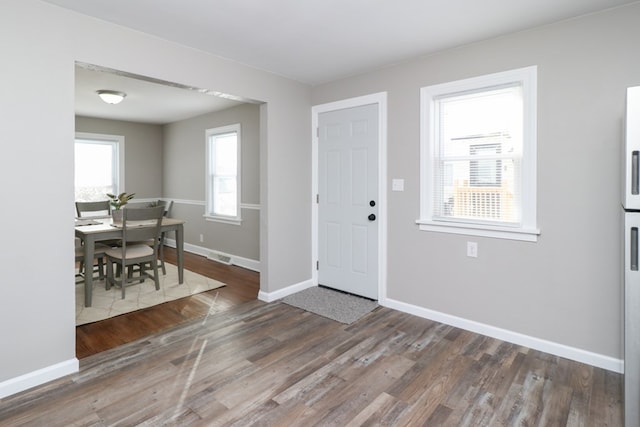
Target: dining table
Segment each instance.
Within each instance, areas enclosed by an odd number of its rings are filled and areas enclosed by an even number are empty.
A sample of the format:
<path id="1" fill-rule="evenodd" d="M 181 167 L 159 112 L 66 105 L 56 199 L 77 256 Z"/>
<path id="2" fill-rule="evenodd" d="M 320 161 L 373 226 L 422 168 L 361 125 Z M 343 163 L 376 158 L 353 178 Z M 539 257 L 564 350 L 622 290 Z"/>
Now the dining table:
<path id="1" fill-rule="evenodd" d="M 83 249 L 84 265 L 85 277 L 84 275 L 85 303 L 85 307 L 91 307 L 92 303 L 93 283 L 93 277 L 92 273 L 96 242 L 118 239 L 122 237 L 122 227 L 114 223 L 112 217 L 85 217 L 81 218 L 76 218 L 75 231 L 75 236 L 82 241 Z M 185 221 L 176 218 L 162 217 L 161 232 L 175 232 L 175 236 L 179 284 L 182 284 L 184 280 L 184 225 Z"/>

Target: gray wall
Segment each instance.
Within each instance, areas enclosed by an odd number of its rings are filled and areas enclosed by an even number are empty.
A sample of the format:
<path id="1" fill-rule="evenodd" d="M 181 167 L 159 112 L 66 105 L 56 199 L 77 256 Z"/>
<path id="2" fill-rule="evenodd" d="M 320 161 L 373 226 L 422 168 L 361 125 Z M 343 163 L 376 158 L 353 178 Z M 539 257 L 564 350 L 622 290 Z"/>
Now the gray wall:
<path id="1" fill-rule="evenodd" d="M 259 245 L 259 209 L 255 209 L 260 203 L 260 170 L 259 166 L 260 154 L 260 105 L 245 104 L 236 107 L 165 125 L 164 130 L 164 190 L 163 197 L 174 200 L 173 216 L 186 220 L 184 242 L 256 261 L 260 260 Z M 242 204 L 252 205 L 241 209 L 242 225 L 234 225 L 204 220 L 205 211 L 206 144 L 205 133 L 208 129 L 237 123 L 241 124 L 241 186 Z M 198 239 L 203 234 L 203 243 Z"/>
<path id="2" fill-rule="evenodd" d="M 123 191 L 136 193 L 136 198 L 159 198 L 162 194 L 163 170 L 163 131 L 160 125 L 138 123 L 76 116 L 75 123 L 75 131 L 80 132 L 120 135 L 125 136 L 125 181 Z"/>
<path id="3" fill-rule="evenodd" d="M 4 273 L 3 297 L 0 301 L 0 334 L 4 343 L 0 358 L 0 394 L 43 382 L 67 373 L 77 365 L 75 357 L 75 296 L 73 286 L 73 218 L 74 63 L 80 61 L 187 85 L 215 90 L 261 101 L 261 128 L 260 173 L 262 177 L 260 223 L 261 291 L 271 292 L 309 279 L 311 275 L 309 193 L 311 178 L 308 166 L 310 155 L 310 88 L 304 85 L 163 40 L 75 13 L 35 0 L 5 0 L 0 3 L 0 50 L 3 54 L 0 113 L 0 138 L 4 143 L 0 180 L 4 183 L 2 196 L 20 206 L 19 210 L 3 210 L 2 221 L 10 225 L 4 234 L 4 242 L 12 248 L 0 258 L 0 267 Z M 33 239 L 38 241 L 39 252 L 48 255 L 33 263 Z M 46 221 L 42 214 L 42 206 L 47 206 Z"/>
<path id="4" fill-rule="evenodd" d="M 388 178 L 405 178 L 405 192 L 388 192 L 388 299 L 615 358 L 622 358 L 622 306 L 620 192 L 620 146 L 626 87 L 640 84 L 640 56 L 637 51 L 640 38 L 640 4 L 629 6 L 443 52 L 372 73 L 315 87 L 312 91 L 313 105 L 381 91 L 388 91 Z M 424 86 L 522 67 L 538 65 L 538 222 L 542 233 L 537 243 L 530 243 L 419 231 L 415 221 L 419 216 L 419 89 Z M 478 259 L 465 257 L 467 240 L 478 241 Z"/>

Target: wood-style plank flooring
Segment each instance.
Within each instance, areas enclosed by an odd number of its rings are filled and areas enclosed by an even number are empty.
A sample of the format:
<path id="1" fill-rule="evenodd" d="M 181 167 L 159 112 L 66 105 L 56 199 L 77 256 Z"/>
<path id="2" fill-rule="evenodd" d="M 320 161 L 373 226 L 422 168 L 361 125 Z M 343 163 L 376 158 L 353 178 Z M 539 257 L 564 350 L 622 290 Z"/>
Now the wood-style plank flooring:
<path id="1" fill-rule="evenodd" d="M 263 303 L 239 290 L 237 296 L 210 298 L 211 306 L 203 316 L 146 337 L 80 359 L 80 372 L 0 401 L 0 426 L 213 426 L 220 425 L 253 426 L 356 426 L 364 425 L 413 426 L 622 426 L 621 375 L 381 307 L 349 326 L 277 302 Z M 255 278 L 244 285 L 255 290 Z"/>
<path id="2" fill-rule="evenodd" d="M 184 257 L 185 268 L 200 274 L 221 281 L 228 286 L 195 295 L 101 321 L 76 327 L 76 356 L 81 359 L 90 355 L 110 349 L 192 320 L 206 316 L 211 311 L 217 312 L 256 299 L 259 291 L 259 273 L 235 266 L 230 266 L 209 260 L 204 257 L 185 252 Z M 176 264 L 176 250 L 165 246 L 165 261 Z"/>

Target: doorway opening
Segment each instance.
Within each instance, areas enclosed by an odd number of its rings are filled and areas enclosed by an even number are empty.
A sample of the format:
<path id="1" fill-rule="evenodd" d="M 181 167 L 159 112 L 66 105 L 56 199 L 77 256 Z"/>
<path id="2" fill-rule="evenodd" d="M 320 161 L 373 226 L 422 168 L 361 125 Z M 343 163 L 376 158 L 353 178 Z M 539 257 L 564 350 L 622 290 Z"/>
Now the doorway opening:
<path id="1" fill-rule="evenodd" d="M 216 298 L 203 296 L 194 299 L 193 304 L 206 299 L 220 301 L 226 306 L 257 298 L 260 279 L 260 218 L 262 210 L 260 194 L 261 154 L 265 133 L 263 117 L 266 111 L 266 103 L 211 90 L 198 88 L 90 64 L 77 62 L 75 67 L 76 131 L 85 135 L 106 134 L 122 137 L 123 157 L 120 190 L 137 194 L 132 203 L 152 203 L 162 198 L 173 201 L 171 216 L 182 219 L 193 229 L 185 233 L 185 268 L 228 284 L 236 283 L 242 288 L 224 296 L 226 289 L 219 290 Z M 206 129 L 223 125 L 226 121 L 240 123 L 243 130 L 243 153 L 248 156 L 247 176 L 243 176 L 242 184 L 252 187 L 244 189 L 238 207 L 242 214 L 243 224 L 233 225 L 216 223 L 203 218 L 206 203 L 204 199 L 205 171 Z M 112 329 L 116 322 L 110 326 L 103 328 L 94 323 L 76 327 L 77 344 L 82 345 L 100 336 L 100 329 Z M 102 89 L 114 89 L 128 94 L 119 105 L 106 105 L 95 92 Z M 240 242 L 246 246 L 246 253 L 236 249 L 216 246 L 219 241 Z M 236 265 L 226 265 L 212 260 L 219 254 L 230 255 Z M 188 193 L 197 185 L 203 186 L 202 201 Z M 166 316 L 177 324 L 189 320 L 180 314 Z M 244 233 L 241 238 L 231 239 L 229 233 Z M 171 262 L 172 249 L 168 249 L 167 261 Z"/>

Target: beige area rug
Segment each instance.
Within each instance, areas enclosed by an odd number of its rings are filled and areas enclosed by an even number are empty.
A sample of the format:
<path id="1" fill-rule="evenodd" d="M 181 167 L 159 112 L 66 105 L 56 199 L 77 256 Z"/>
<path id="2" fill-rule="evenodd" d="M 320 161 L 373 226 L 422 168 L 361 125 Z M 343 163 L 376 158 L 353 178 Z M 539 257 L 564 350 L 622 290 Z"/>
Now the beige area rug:
<path id="1" fill-rule="evenodd" d="M 184 284 L 178 284 L 178 274 L 177 267 L 165 262 L 167 273 L 165 277 L 160 270 L 160 290 L 156 290 L 153 280 L 146 280 L 145 282 L 127 287 L 125 299 L 121 299 L 121 288 L 113 286 L 109 291 L 105 290 L 105 283 L 101 280 L 94 280 L 93 284 L 92 307 L 84 307 L 84 283 L 76 284 L 76 326 L 105 319 L 192 295 L 225 286 L 223 283 L 184 269 Z"/>

